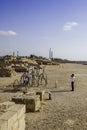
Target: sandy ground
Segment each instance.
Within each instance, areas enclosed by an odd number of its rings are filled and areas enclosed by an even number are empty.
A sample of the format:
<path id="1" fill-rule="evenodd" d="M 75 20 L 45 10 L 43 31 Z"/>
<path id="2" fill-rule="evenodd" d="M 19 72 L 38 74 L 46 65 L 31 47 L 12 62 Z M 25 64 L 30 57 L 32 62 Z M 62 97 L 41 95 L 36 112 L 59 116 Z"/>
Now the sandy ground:
<path id="1" fill-rule="evenodd" d="M 26 113 L 26 130 L 87 130 L 87 67 L 86 65 L 72 64 L 64 64 L 59 67 L 60 66 L 48 66 L 46 67 L 46 71 L 48 75 L 48 84 L 49 85 L 40 87 L 40 89 L 44 89 L 49 90 L 52 92 L 52 100 L 46 100 L 43 102 L 42 103 L 42 108 L 40 112 L 31 113 Z M 1 87 L 0 94 L 0 102 L 2 102 L 10 99 L 13 95 L 18 94 L 8 91 L 2 91 L 3 85 L 4 87 L 9 83 L 13 84 L 12 83 L 15 78 L 19 78 L 20 76 L 19 74 L 18 77 L 6 78 L 0 78 L 0 89 Z M 73 92 L 71 91 L 70 80 L 70 76 L 73 72 L 74 73 L 76 77 L 75 86 L 75 91 Z M 57 86 L 55 86 L 55 81 L 57 81 Z M 30 88 L 31 91 L 31 89 L 33 90 L 37 88 Z"/>

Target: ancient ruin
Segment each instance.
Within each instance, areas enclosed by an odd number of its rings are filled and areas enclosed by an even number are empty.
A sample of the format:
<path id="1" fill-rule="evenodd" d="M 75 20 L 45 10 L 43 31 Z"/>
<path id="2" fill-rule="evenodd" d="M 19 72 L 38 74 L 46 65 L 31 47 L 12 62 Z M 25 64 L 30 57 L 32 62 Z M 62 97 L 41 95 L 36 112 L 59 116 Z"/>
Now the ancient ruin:
<path id="1" fill-rule="evenodd" d="M 16 104 L 13 102 L 7 101 L 9 102 L 6 102 L 0 103 L 0 130 L 25 130 L 25 105 Z"/>

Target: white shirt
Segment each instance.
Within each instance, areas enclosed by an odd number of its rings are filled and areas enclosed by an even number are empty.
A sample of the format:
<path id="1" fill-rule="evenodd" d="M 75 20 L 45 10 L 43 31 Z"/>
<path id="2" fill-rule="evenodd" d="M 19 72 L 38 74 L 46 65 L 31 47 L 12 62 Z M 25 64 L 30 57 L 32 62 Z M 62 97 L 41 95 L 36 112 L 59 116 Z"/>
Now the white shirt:
<path id="1" fill-rule="evenodd" d="M 71 78 L 71 82 L 75 82 L 75 76 L 74 76 L 72 77 Z"/>

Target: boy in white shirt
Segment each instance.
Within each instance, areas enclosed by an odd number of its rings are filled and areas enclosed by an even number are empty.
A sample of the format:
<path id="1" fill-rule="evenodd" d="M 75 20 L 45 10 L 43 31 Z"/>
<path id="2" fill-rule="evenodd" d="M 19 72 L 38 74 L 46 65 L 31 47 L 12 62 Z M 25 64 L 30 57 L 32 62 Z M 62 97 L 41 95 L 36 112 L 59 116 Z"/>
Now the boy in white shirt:
<path id="1" fill-rule="evenodd" d="M 73 73 L 71 76 L 71 84 L 72 90 L 70 91 L 74 91 L 74 87 L 75 77 Z"/>

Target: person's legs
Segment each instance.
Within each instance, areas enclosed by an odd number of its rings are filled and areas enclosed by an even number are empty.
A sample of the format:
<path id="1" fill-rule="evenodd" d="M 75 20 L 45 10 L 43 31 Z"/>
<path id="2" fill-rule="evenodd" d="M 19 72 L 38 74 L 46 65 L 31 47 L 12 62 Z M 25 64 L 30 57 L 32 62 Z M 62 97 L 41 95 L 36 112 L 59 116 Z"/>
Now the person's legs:
<path id="1" fill-rule="evenodd" d="M 25 85 L 26 81 L 24 80 L 23 84 Z"/>
<path id="2" fill-rule="evenodd" d="M 74 82 L 71 82 L 72 91 L 74 91 Z"/>

